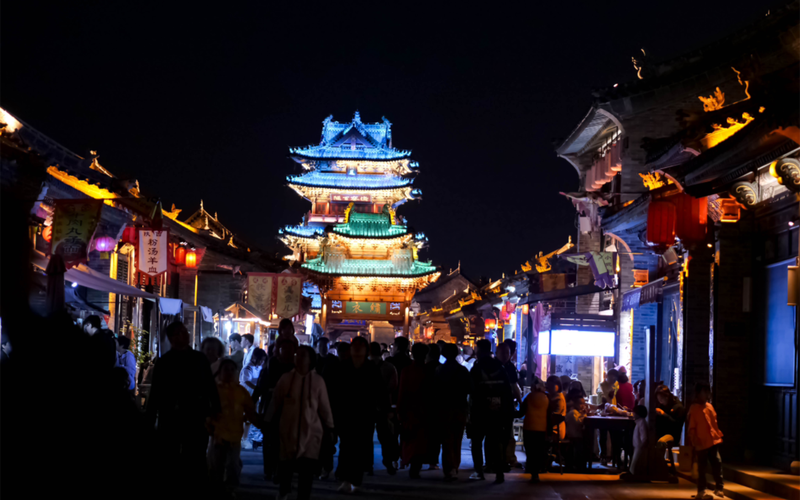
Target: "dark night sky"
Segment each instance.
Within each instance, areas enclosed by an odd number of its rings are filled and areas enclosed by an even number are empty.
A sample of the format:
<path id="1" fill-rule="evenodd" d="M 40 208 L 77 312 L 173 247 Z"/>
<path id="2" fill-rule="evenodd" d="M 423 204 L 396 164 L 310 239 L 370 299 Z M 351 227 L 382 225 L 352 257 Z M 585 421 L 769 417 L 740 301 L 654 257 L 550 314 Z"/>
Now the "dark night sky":
<path id="1" fill-rule="evenodd" d="M 34 1 L 4 2 L 2 21 L 2 67 L 0 104 L 25 122 L 82 156 L 97 148 L 102 164 L 120 177 L 137 178 L 146 194 L 183 209 L 182 218 L 196 210 L 200 200 L 240 237 L 276 251 L 282 248 L 275 238 L 279 226 L 298 223 L 310 205 L 285 186 L 285 176 L 299 170 L 286 156 L 288 147 L 318 143 L 322 120 L 331 113 L 337 121 L 349 121 L 357 108 L 365 121 L 392 120 L 395 147 L 412 150 L 422 169 L 415 186 L 423 190 L 423 202 L 409 202 L 399 210 L 416 230 L 426 232 L 432 245 L 423 255 L 447 271 L 460 261 L 466 275 L 498 278 L 501 272 L 512 272 L 534 252 L 554 250 L 574 234 L 574 208 L 557 192 L 577 190 L 578 177 L 571 165 L 555 157 L 552 140 L 569 134 L 590 108 L 590 90 L 635 78 L 630 59 L 643 45 L 658 61 L 713 40 L 764 15 L 773 2 L 728 3 L 693 1 L 438 3 L 414 10 L 410 3 L 298 2 L 105 2 L 62 2 L 44 5 Z"/>

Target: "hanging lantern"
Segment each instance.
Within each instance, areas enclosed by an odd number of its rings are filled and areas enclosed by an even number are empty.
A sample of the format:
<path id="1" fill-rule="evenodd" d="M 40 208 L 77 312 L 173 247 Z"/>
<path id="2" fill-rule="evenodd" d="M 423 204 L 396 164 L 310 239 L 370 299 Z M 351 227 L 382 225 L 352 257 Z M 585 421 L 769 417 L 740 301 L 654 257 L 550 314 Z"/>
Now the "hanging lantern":
<path id="1" fill-rule="evenodd" d="M 675 239 L 676 215 L 676 207 L 671 203 L 664 201 L 651 202 L 648 209 L 647 222 L 647 241 L 653 244 L 660 245 L 670 245 L 674 243 Z"/>
<path id="2" fill-rule="evenodd" d="M 124 229 L 121 239 L 121 242 L 130 244 L 136 246 L 137 234 L 136 228 L 132 226 L 129 226 Z"/>
<path id="3" fill-rule="evenodd" d="M 176 265 L 182 265 L 186 264 L 186 248 L 182 245 L 177 245 L 175 249 L 174 257 Z"/>
<path id="4" fill-rule="evenodd" d="M 42 238 L 47 242 L 50 243 L 52 239 L 52 226 L 46 226 L 42 231 L 41 236 L 42 234 Z"/>
<path id="5" fill-rule="evenodd" d="M 185 253 L 185 264 L 187 268 L 196 268 L 197 264 L 197 255 L 196 250 L 192 249 Z"/>
<path id="6" fill-rule="evenodd" d="M 95 240 L 95 249 L 100 252 L 112 252 L 116 244 L 115 239 L 108 236 L 101 236 Z"/>
<path id="7" fill-rule="evenodd" d="M 706 197 L 700 198 L 696 198 L 684 193 L 679 193 L 669 198 L 669 201 L 675 205 L 676 209 L 675 235 L 686 243 L 700 243 L 705 241 L 708 212 L 708 203 Z"/>

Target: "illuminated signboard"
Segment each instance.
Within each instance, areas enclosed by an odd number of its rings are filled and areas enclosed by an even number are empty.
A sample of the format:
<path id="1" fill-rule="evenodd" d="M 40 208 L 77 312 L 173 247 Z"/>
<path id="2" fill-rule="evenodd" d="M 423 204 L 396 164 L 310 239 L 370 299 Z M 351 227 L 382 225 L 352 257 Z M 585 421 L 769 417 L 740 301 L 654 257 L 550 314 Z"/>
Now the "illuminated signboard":
<path id="1" fill-rule="evenodd" d="M 382 302 L 356 302 L 348 301 L 346 304 L 346 314 L 363 314 L 386 315 L 386 303 Z"/>
<path id="2" fill-rule="evenodd" d="M 574 356 L 590 356 L 613 357 L 615 352 L 615 332 L 567 330 L 551 330 L 553 331 L 541 332 L 539 337 L 538 354 L 544 354 Z"/>
<path id="3" fill-rule="evenodd" d="M 371 195 L 365 194 L 355 194 L 333 193 L 331 196 L 331 201 L 336 202 L 340 202 L 347 203 L 351 202 L 360 203 L 371 203 L 372 201 Z"/>
<path id="4" fill-rule="evenodd" d="M 390 315 L 398 315 L 402 314 L 402 303 L 394 302 L 393 302 L 389 304 Z"/>
<path id="5" fill-rule="evenodd" d="M 331 312 L 335 314 L 341 314 L 343 310 L 343 302 L 338 300 L 335 300 L 331 301 Z"/>

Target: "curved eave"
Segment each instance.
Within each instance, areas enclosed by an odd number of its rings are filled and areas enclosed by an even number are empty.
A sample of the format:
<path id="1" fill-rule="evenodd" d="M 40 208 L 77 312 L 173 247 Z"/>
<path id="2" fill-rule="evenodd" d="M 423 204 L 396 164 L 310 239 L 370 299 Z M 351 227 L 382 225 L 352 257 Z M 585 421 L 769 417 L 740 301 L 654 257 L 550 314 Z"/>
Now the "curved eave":
<path id="1" fill-rule="evenodd" d="M 411 158 L 412 151 L 407 151 L 405 152 L 398 152 L 397 155 L 389 158 L 368 158 L 328 156 L 319 156 L 305 155 L 301 153 L 294 152 L 290 152 L 289 157 L 298 163 L 311 160 L 320 161 L 359 161 L 357 160 L 388 162 Z"/>
<path id="2" fill-rule="evenodd" d="M 407 232 L 394 235 L 380 236 L 354 235 L 350 234 L 342 233 L 334 229 L 335 230 L 330 231 L 338 237 L 345 238 L 351 240 L 389 240 L 396 239 L 400 240 L 412 233 Z"/>
<path id="3" fill-rule="evenodd" d="M 304 264 L 302 267 L 308 272 L 312 274 L 324 277 L 339 278 L 385 278 L 402 280 L 400 279 L 410 279 L 423 278 L 440 272 L 437 268 L 424 273 L 418 274 L 401 275 L 391 274 L 353 274 L 329 273 L 317 271 L 309 268 Z"/>
<path id="4" fill-rule="evenodd" d="M 376 191 L 385 190 L 389 191 L 394 190 L 412 189 L 411 182 L 402 185 L 379 187 L 348 187 L 324 185 L 306 184 L 293 181 L 288 181 L 287 183 L 290 187 L 310 188 L 324 189 L 342 191 Z"/>
<path id="5" fill-rule="evenodd" d="M 370 161 L 391 162 L 401 160 L 407 160 L 411 158 L 411 151 L 409 151 L 404 154 L 391 158 L 352 158 L 328 156 L 311 156 L 298 153 L 289 153 L 289 158 L 298 163 L 302 163 L 308 161 Z"/>

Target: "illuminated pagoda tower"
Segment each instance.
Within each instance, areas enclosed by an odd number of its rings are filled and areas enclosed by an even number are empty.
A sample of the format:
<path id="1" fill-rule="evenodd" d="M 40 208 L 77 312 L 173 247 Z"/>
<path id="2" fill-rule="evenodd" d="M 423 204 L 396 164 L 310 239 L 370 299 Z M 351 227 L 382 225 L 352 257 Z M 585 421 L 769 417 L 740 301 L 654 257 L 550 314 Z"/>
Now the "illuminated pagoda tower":
<path id="1" fill-rule="evenodd" d="M 283 227 L 279 237 L 293 252 L 291 259 L 298 261 L 310 281 L 316 285 L 320 293 L 321 326 L 331 332 L 344 322 L 388 322 L 396 328 L 402 326 L 407 336 L 409 307 L 415 292 L 438 278 L 440 274 L 434 265 L 418 261 L 418 252 L 428 241 L 422 233 L 414 234 L 395 210 L 407 200 L 421 199 L 421 191 L 412 187 L 419 165 L 410 158 L 410 151 L 393 149 L 390 122 L 384 118 L 380 123 L 363 123 L 357 111 L 351 122 L 343 123 L 333 121 L 331 116 L 325 119 L 319 145 L 290 149 L 290 157 L 302 166 L 304 174 L 286 177 L 290 187 L 311 203 L 311 211 L 306 214 L 302 225 Z"/>

